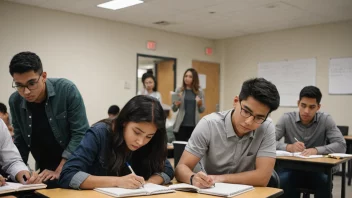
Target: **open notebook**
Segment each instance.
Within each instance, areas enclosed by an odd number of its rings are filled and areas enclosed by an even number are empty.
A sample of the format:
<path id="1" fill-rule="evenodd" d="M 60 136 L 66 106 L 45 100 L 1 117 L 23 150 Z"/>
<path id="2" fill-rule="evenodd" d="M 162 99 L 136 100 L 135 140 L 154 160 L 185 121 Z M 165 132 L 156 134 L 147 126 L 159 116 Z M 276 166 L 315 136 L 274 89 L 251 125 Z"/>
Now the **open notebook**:
<path id="1" fill-rule="evenodd" d="M 25 185 L 18 183 L 8 182 L 7 181 L 5 185 L 0 187 L 0 194 L 3 194 L 13 192 L 22 191 L 31 190 L 42 189 L 47 187 L 47 185 L 43 184 L 31 184 Z"/>
<path id="2" fill-rule="evenodd" d="M 224 197 L 231 197 L 247 192 L 251 190 L 254 190 L 254 187 L 249 185 L 236 184 L 222 183 L 216 183 L 214 187 L 209 188 L 205 189 L 201 189 L 195 186 L 189 184 L 181 183 L 182 184 L 177 184 L 171 185 L 168 187 L 175 190 L 186 191 L 192 191 L 197 192 L 202 194 L 206 194 Z"/>
<path id="3" fill-rule="evenodd" d="M 322 155 L 315 155 L 305 156 L 301 155 L 301 152 L 295 152 L 293 153 L 285 151 L 279 150 L 276 151 L 276 156 L 290 156 L 302 158 L 320 158 L 324 156 Z"/>
<path id="4" fill-rule="evenodd" d="M 176 191 L 167 187 L 155 184 L 147 183 L 149 184 L 145 184 L 143 188 L 135 189 L 127 189 L 114 187 L 106 188 L 95 188 L 94 190 L 101 193 L 106 194 L 110 196 L 117 197 L 139 196 L 144 195 L 149 195 L 158 194 L 175 192 Z"/>

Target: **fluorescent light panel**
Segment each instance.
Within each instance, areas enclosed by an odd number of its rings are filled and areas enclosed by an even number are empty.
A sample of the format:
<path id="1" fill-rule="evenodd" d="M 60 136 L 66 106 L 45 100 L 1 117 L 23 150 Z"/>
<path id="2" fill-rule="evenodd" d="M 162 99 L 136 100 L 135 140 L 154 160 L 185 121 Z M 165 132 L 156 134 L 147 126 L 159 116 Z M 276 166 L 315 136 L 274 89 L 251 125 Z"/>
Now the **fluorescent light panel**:
<path id="1" fill-rule="evenodd" d="M 142 3 L 144 2 L 141 0 L 113 0 L 111 1 L 97 5 L 99 7 L 114 10 L 120 9 L 128 7 Z"/>

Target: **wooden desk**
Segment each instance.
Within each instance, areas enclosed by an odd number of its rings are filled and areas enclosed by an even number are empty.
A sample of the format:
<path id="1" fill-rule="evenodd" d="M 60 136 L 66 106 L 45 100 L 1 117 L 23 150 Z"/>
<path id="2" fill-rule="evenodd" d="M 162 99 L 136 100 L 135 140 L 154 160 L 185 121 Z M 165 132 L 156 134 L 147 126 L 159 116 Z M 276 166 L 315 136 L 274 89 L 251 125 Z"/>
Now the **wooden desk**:
<path id="1" fill-rule="evenodd" d="M 352 154 L 352 136 L 344 136 L 344 140 L 345 138 L 347 148 L 346 153 L 348 154 Z M 348 174 L 347 172 L 348 178 L 348 183 L 349 187 L 351 185 L 352 171 L 352 162 L 350 161 L 348 161 L 348 167 L 347 165 L 348 172 L 347 170 Z"/>
<path id="2" fill-rule="evenodd" d="M 43 189 L 41 190 L 37 190 L 36 193 L 44 197 L 57 198 L 63 198 L 61 197 L 70 198 L 82 197 L 87 198 L 111 198 L 110 196 L 91 190 L 81 190 L 59 189 Z M 266 197 L 275 198 L 283 194 L 283 190 L 274 188 L 264 187 L 255 187 L 255 189 L 237 196 L 235 198 L 261 198 Z M 202 194 L 187 192 L 176 191 L 176 193 L 172 193 L 153 195 L 152 198 L 181 198 L 179 197 L 186 198 L 215 198 L 213 196 Z M 144 197 L 145 198 L 151 196 L 139 196 L 140 198 Z"/>
<path id="3" fill-rule="evenodd" d="M 313 158 L 309 159 L 294 157 L 277 157 L 276 159 L 275 168 L 283 168 L 288 169 L 305 171 L 314 172 L 321 172 L 327 174 L 330 185 L 329 186 L 331 192 L 332 190 L 332 171 L 333 167 L 338 166 L 336 165 L 342 164 L 342 175 L 346 174 L 345 170 L 346 166 L 345 166 L 347 161 L 351 160 L 352 158 L 337 159 L 322 157 L 324 158 Z M 340 177 L 342 178 L 341 189 L 341 198 L 345 198 L 345 188 L 346 186 L 345 177 Z"/>

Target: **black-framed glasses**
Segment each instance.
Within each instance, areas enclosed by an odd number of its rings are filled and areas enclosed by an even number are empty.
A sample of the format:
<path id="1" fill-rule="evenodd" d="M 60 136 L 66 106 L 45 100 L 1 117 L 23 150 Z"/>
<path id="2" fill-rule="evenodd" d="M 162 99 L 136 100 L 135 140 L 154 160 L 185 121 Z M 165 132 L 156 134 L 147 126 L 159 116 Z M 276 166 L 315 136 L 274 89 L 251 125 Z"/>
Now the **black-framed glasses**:
<path id="1" fill-rule="evenodd" d="M 17 91 L 22 92 L 26 89 L 25 88 L 29 89 L 30 90 L 34 90 L 38 88 L 38 83 L 40 78 L 42 74 L 43 73 L 41 73 L 36 81 L 30 81 L 26 84 L 28 85 L 21 85 L 15 84 L 17 83 L 13 81 L 12 83 L 12 87 L 16 89 Z"/>
<path id="2" fill-rule="evenodd" d="M 248 118 L 252 116 L 254 117 L 254 120 L 253 121 L 258 124 L 261 124 L 267 119 L 267 115 L 265 118 L 261 117 L 254 116 L 252 113 L 247 110 L 243 108 L 242 109 L 241 101 L 240 104 L 241 110 L 240 112 L 241 116 L 246 117 L 244 118 Z"/>

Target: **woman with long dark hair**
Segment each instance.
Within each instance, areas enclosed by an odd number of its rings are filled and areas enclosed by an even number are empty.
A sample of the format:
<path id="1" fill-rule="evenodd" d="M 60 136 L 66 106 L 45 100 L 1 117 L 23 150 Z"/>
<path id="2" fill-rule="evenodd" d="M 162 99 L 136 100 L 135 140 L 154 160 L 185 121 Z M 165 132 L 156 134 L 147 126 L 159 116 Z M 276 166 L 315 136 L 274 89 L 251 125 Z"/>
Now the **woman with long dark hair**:
<path id="1" fill-rule="evenodd" d="M 199 85 L 199 79 L 197 71 L 192 68 L 190 68 L 185 71 L 183 78 L 183 83 L 181 87 L 177 88 L 175 92 L 179 95 L 180 99 L 179 101 L 175 101 L 172 105 L 172 109 L 174 112 L 179 111 L 176 118 L 173 128 L 174 135 L 177 141 L 188 141 L 196 125 L 200 119 L 200 113 L 204 112 L 205 108 L 204 103 L 204 95 L 202 90 Z"/>
<path id="2" fill-rule="evenodd" d="M 155 98 L 148 96 L 135 96 L 123 107 L 118 116 L 113 120 L 104 120 L 97 123 L 90 128 L 76 150 L 65 164 L 61 173 L 59 183 L 63 188 L 86 189 L 93 189 L 99 187 L 139 188 L 146 182 L 161 184 L 169 183 L 173 177 L 174 172 L 167 158 L 167 142 L 165 124 L 165 116 L 162 108 L 159 102 Z M 130 164 L 135 173 L 133 175 L 126 164 Z"/>

